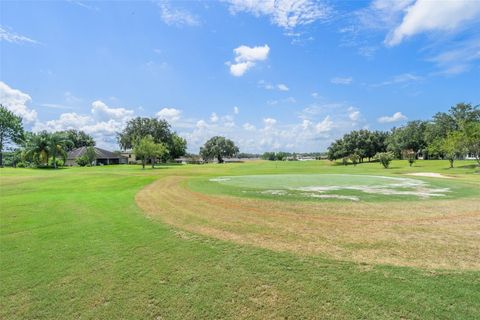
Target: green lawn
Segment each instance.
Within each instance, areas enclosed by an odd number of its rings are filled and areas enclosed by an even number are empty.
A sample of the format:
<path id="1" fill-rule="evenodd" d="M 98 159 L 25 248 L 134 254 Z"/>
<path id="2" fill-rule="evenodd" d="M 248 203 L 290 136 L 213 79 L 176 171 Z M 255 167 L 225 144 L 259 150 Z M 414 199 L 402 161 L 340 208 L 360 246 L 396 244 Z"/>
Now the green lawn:
<path id="1" fill-rule="evenodd" d="M 165 166 L 154 170 L 131 166 L 117 166 L 52 170 L 16 169 L 0 169 L 0 319 L 160 319 L 251 318 L 422 319 L 477 319 L 480 312 L 480 271 L 431 270 L 330 260 L 314 256 L 301 256 L 222 241 L 176 229 L 144 215 L 134 202 L 135 194 L 143 187 L 159 178 L 174 175 L 184 175 L 206 179 L 221 176 L 290 173 L 332 173 L 392 175 L 408 172 L 435 172 L 456 176 L 458 183 L 476 190 L 480 190 L 480 176 L 473 162 L 458 161 L 455 169 L 448 169 L 448 161 L 419 161 L 412 169 L 403 161 L 394 161 L 391 169 L 385 170 L 378 164 L 363 164 L 356 167 L 332 166 L 326 162 L 259 162 L 242 164 L 191 166 Z"/>

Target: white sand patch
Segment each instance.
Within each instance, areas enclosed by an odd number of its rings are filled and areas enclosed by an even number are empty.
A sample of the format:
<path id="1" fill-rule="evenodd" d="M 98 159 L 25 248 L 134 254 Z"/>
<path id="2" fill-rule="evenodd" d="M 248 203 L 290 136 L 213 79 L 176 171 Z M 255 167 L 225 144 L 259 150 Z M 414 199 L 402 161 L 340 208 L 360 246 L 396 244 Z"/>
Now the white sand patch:
<path id="1" fill-rule="evenodd" d="M 355 201 L 359 201 L 360 200 L 358 197 L 354 196 L 349 196 L 330 194 L 324 194 L 306 193 L 301 194 L 304 196 L 317 198 L 321 198 L 340 199 Z"/>
<path id="2" fill-rule="evenodd" d="M 345 190 L 353 190 L 362 192 L 368 194 L 395 195 L 414 196 L 425 199 L 431 197 L 441 197 L 445 196 L 445 193 L 450 192 L 450 188 L 428 188 L 426 182 L 419 180 L 407 179 L 403 179 L 403 181 L 381 185 L 362 185 L 340 186 L 310 186 L 306 187 L 290 188 L 292 190 L 311 192 L 315 194 L 322 194 L 326 192 Z M 333 196 L 331 193 L 329 196 Z"/>
<path id="3" fill-rule="evenodd" d="M 211 178 L 213 179 L 209 179 L 209 181 L 215 182 L 228 181 L 231 179 L 229 178 Z"/>
<path id="4" fill-rule="evenodd" d="M 408 173 L 405 175 L 417 176 L 428 177 L 441 178 L 446 179 L 450 179 L 454 177 L 452 177 L 443 175 L 438 173 L 428 172 L 418 172 L 416 173 Z"/>
<path id="5" fill-rule="evenodd" d="M 289 193 L 285 190 L 266 190 L 261 192 L 262 194 L 279 195 L 286 195 Z"/>

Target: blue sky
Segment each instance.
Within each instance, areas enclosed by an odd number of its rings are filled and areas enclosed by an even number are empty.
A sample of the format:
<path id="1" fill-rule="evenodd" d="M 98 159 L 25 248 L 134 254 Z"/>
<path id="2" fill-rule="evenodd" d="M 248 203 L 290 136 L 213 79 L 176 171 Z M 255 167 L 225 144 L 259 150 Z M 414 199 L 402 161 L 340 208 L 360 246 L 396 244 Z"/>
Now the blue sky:
<path id="1" fill-rule="evenodd" d="M 188 141 L 189 151 L 194 152 L 212 135 L 223 135 L 235 140 L 243 152 L 261 152 L 269 150 L 304 151 L 324 151 L 332 140 L 353 129 L 388 129 L 414 119 L 428 119 L 438 111 L 445 111 L 458 102 L 480 103 L 480 1 L 469 0 L 329 1 L 300 0 L 260 1 L 229 0 L 220 2 L 180 1 L 109 2 L 75 1 L 1 2 L 0 57 L 0 97 L 2 103 L 23 117 L 26 128 L 36 131 L 47 130 L 80 129 L 92 134 L 100 146 L 116 149 L 115 135 L 130 118 L 137 116 L 166 118 L 175 130 Z"/>

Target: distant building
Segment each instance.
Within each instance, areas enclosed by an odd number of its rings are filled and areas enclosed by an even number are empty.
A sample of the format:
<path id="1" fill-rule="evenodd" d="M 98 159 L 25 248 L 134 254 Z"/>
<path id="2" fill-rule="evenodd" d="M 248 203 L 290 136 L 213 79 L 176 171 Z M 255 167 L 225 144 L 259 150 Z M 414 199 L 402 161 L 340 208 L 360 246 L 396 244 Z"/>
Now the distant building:
<path id="1" fill-rule="evenodd" d="M 95 151 L 96 155 L 95 165 L 123 164 L 127 164 L 127 158 L 123 156 L 118 153 L 114 153 L 110 151 L 96 147 L 93 147 Z M 85 155 L 88 147 L 81 147 L 70 151 L 67 155 L 67 159 L 65 165 L 70 166 L 77 166 L 76 159 Z"/>
<path id="2" fill-rule="evenodd" d="M 125 150 L 120 152 L 120 155 L 126 158 L 128 164 L 136 164 L 140 162 L 140 160 L 137 160 L 135 154 L 132 150 Z"/>
<path id="3" fill-rule="evenodd" d="M 312 161 L 316 160 L 316 158 L 311 156 L 298 156 L 297 159 L 299 161 Z"/>

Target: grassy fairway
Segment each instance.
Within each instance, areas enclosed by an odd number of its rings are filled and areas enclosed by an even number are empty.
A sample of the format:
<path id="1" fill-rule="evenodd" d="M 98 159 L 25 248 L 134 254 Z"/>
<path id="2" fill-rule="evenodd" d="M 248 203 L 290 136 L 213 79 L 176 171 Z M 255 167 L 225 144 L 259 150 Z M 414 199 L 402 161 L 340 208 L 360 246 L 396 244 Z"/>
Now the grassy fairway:
<path id="1" fill-rule="evenodd" d="M 154 215 L 147 215 L 135 204 L 135 197 L 141 189 L 155 181 L 165 181 L 163 186 L 187 190 L 189 184 L 185 177 L 207 181 L 212 177 L 286 173 L 292 174 L 307 173 L 385 174 L 393 176 L 407 172 L 435 172 L 455 176 L 455 184 L 460 192 L 453 207 L 442 208 L 442 200 L 427 200 L 424 216 L 436 217 L 430 210 L 437 208 L 445 215 L 466 212 L 479 203 L 480 178 L 471 162 L 458 162 L 456 169 L 447 169 L 447 161 L 424 161 L 409 169 L 405 162 L 394 162 L 391 170 L 382 170 L 378 164 L 366 164 L 347 168 L 317 161 L 305 163 L 279 163 L 265 162 L 227 165 L 175 166 L 143 171 L 136 166 L 121 166 L 51 170 L 1 169 L 0 192 L 1 218 L 0 241 L 0 319 L 94 319 L 281 318 L 396 319 L 476 319 L 480 312 L 480 259 L 477 254 L 466 254 L 480 249 L 480 237 L 477 231 L 469 229 L 462 235 L 436 223 L 452 243 L 468 241 L 447 268 L 407 267 L 392 263 L 360 262 L 354 259 L 335 259 L 323 254 L 310 254 L 258 245 L 251 241 L 223 241 L 204 232 L 188 232 L 199 225 L 208 225 L 207 212 L 201 211 L 208 203 L 197 202 L 197 216 L 188 215 L 181 206 L 175 206 L 175 212 L 163 212 L 159 219 Z M 468 222 L 471 227 L 479 225 L 479 211 L 470 214 Z M 217 191 L 205 187 L 205 193 L 194 193 L 209 201 Z M 184 217 L 181 223 L 166 224 L 168 217 Z M 235 232 L 244 226 L 240 220 L 229 226 Z M 162 210 L 169 210 L 167 204 L 174 198 L 166 198 Z M 239 199 L 245 201 L 270 202 L 265 199 Z M 333 208 L 343 204 L 331 200 L 328 205 Z M 417 209 L 419 202 L 410 201 L 407 205 Z M 232 197 L 220 195 L 221 202 Z M 358 223 L 359 234 L 364 225 Z"/>

